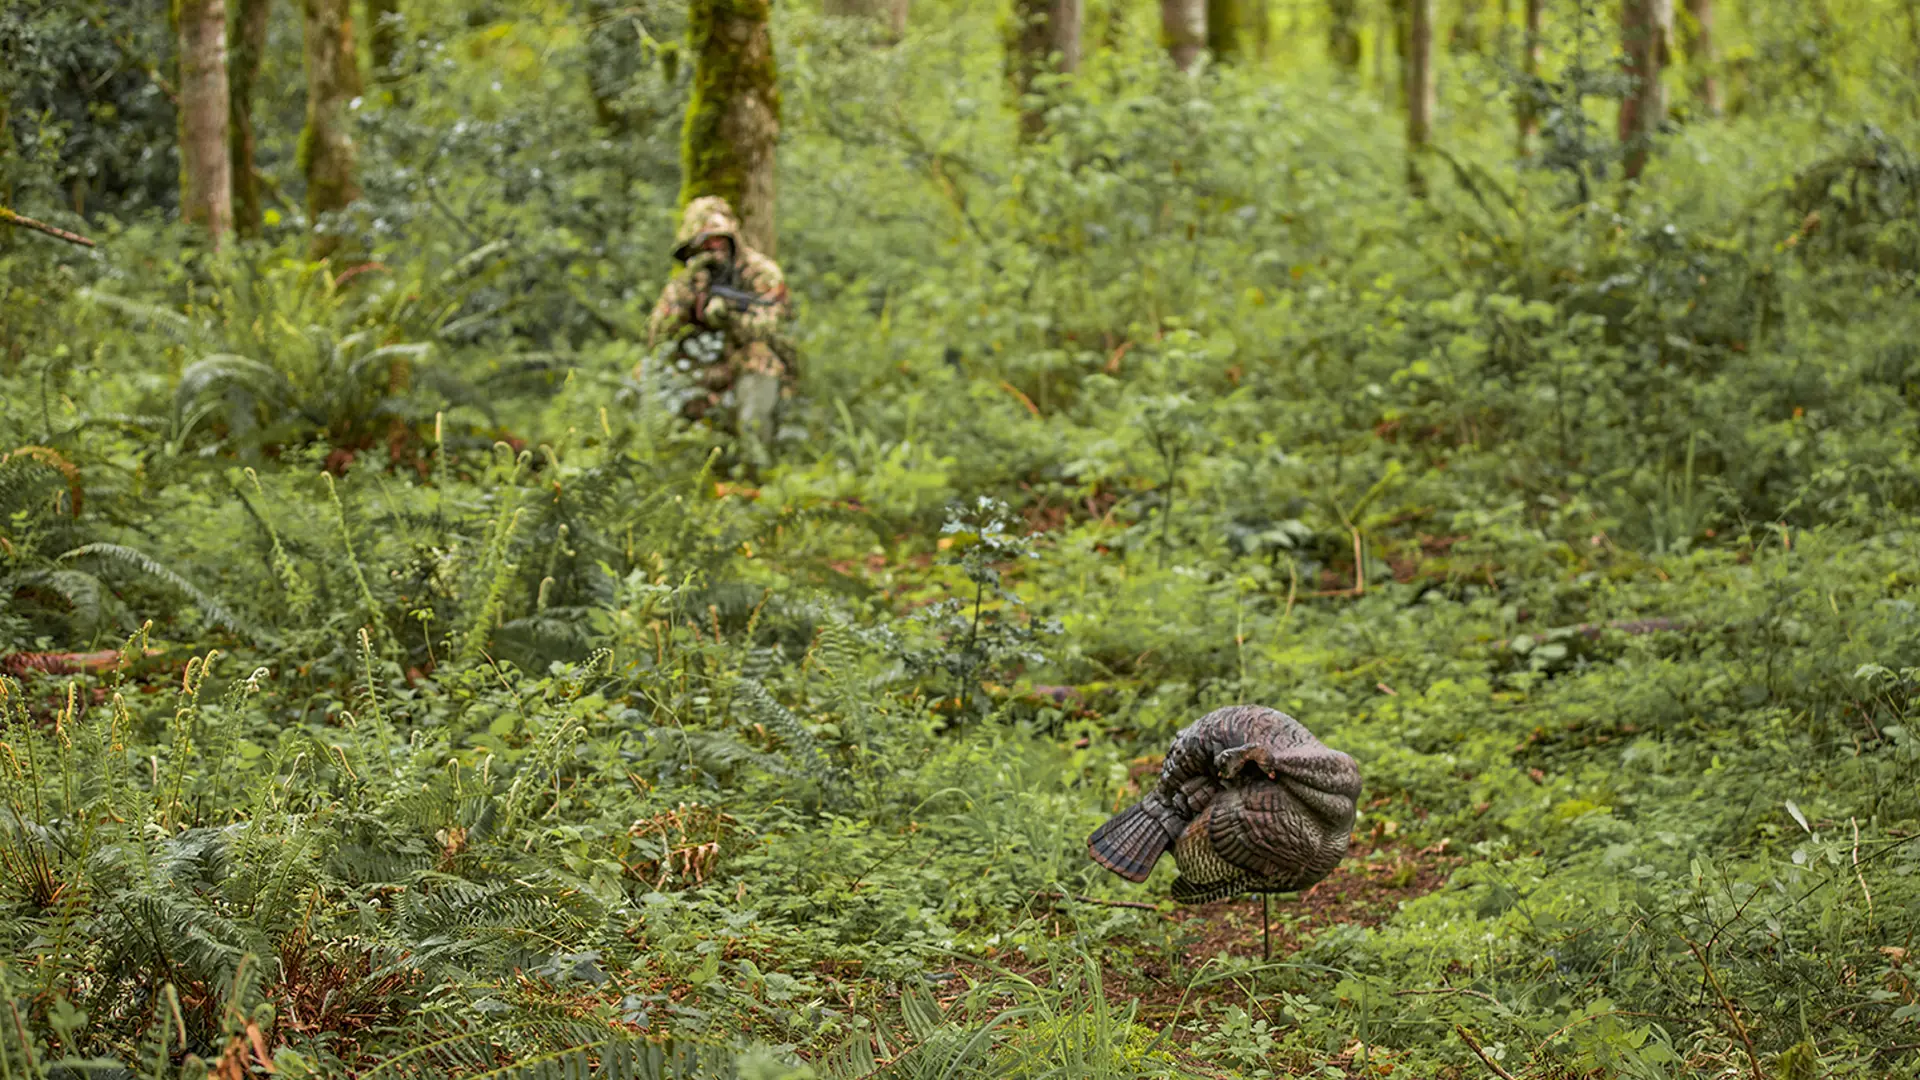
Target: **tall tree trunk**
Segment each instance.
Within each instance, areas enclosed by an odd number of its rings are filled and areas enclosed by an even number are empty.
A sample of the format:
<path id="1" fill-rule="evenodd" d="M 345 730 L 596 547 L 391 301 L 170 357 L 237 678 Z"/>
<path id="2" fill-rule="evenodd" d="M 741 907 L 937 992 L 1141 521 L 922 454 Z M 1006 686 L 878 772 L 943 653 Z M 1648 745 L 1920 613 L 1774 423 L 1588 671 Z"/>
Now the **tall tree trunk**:
<path id="1" fill-rule="evenodd" d="M 254 91 L 264 56 L 271 4 L 271 0 L 238 0 L 233 46 L 228 73 L 229 101 L 229 162 L 234 220 L 237 233 L 245 238 L 259 236 L 262 224 L 261 193 L 254 162 L 256 142 L 252 119 Z"/>
<path id="2" fill-rule="evenodd" d="M 216 249 L 233 227 L 231 172 L 228 150 L 229 101 L 226 38 L 225 0 L 181 0 L 179 7 L 181 210 L 183 219 L 206 227 Z"/>
<path id="3" fill-rule="evenodd" d="M 1420 159 L 1431 141 L 1433 115 L 1436 108 L 1437 91 L 1434 66 L 1434 0 L 1408 0 L 1408 58 L 1406 68 L 1407 152 L 1407 178 L 1410 190 L 1415 197 L 1425 198 L 1427 191 Z"/>
<path id="4" fill-rule="evenodd" d="M 1485 16 L 1484 0 L 1462 0 L 1458 6 L 1458 15 L 1449 33 L 1449 47 L 1453 52 L 1484 52 L 1488 37 Z"/>
<path id="5" fill-rule="evenodd" d="M 317 260 L 334 255 L 343 242 L 338 234 L 320 230 L 322 216 L 342 210 L 360 197 L 355 175 L 356 150 L 350 133 L 349 102 L 361 92 L 349 0 L 304 0 L 304 42 L 308 95 L 305 127 L 300 136 L 299 157 L 306 174 L 308 211 L 314 231 L 310 247 L 311 257 Z"/>
<path id="6" fill-rule="evenodd" d="M 1714 31 L 1715 14 L 1713 0 L 1687 0 L 1690 34 L 1686 60 L 1693 76 L 1694 93 L 1704 111 L 1711 116 L 1718 117 L 1724 112 L 1717 69 L 1716 42 Z"/>
<path id="7" fill-rule="evenodd" d="M 1385 101 L 1390 105 L 1403 101 L 1410 78 L 1408 37 L 1410 15 L 1410 0 L 1386 0 L 1384 11 L 1387 23 L 1381 34 L 1380 42 L 1374 50 L 1376 80 L 1379 84 Z M 1386 42 L 1391 41 L 1393 61 L 1392 74 L 1388 75 Z"/>
<path id="8" fill-rule="evenodd" d="M 1240 0 L 1243 26 L 1243 30 L 1251 33 L 1253 42 L 1252 53 L 1257 61 L 1264 62 L 1269 58 L 1271 39 L 1271 14 L 1269 0 Z"/>
<path id="9" fill-rule="evenodd" d="M 1651 140 L 1665 118 L 1665 101 L 1661 74 L 1667 59 L 1667 43 L 1672 23 L 1672 0 L 1621 0 L 1622 45 L 1625 53 L 1625 70 L 1632 84 L 1622 102 L 1618 117 L 1618 136 L 1625 148 L 1624 175 L 1631 180 L 1640 177 L 1649 154 Z"/>
<path id="10" fill-rule="evenodd" d="M 1079 66 L 1082 0 L 1014 0 L 1008 58 L 1015 91 L 1020 99 L 1022 134 L 1029 137 L 1039 134 L 1044 126 L 1044 113 L 1028 100 L 1042 75 L 1051 72 L 1071 75 Z"/>
<path id="11" fill-rule="evenodd" d="M 1520 157 L 1531 156 L 1532 141 L 1538 131 L 1538 108 L 1535 95 L 1544 51 L 1543 36 L 1543 12 L 1545 0 L 1525 0 L 1521 66 L 1524 78 L 1520 99 L 1516 104 L 1517 152 Z"/>
<path id="12" fill-rule="evenodd" d="M 1240 57 L 1242 50 L 1241 40 L 1243 15 L 1240 0 L 1205 0 L 1206 12 L 1206 31 L 1207 47 L 1217 62 L 1232 62 Z"/>
<path id="13" fill-rule="evenodd" d="M 872 19 L 884 28 L 883 40 L 895 44 L 904 37 L 908 20 L 909 0 L 825 0 L 824 13 L 831 16 Z"/>
<path id="14" fill-rule="evenodd" d="M 695 65 L 682 138 L 683 181 L 681 203 L 709 194 L 727 198 L 739 216 L 746 242 L 771 256 L 776 250 L 775 150 L 781 120 L 776 67 L 769 27 L 770 0 L 693 0 L 689 10 L 689 42 Z"/>
<path id="15" fill-rule="evenodd" d="M 378 82 L 387 78 L 399 44 L 397 23 L 387 17 L 398 14 L 400 0 L 365 0 L 365 17 L 368 39 L 371 81 Z"/>
<path id="16" fill-rule="evenodd" d="M 7 87 L 4 81 L 0 81 L 0 207 L 12 208 L 14 200 L 14 176 L 17 166 L 14 154 L 10 123 L 10 101 Z M 9 250 L 12 245 L 11 229 L 0 230 L 0 253 Z M 6 327 L 5 322 L 0 322 L 0 330 Z"/>
<path id="17" fill-rule="evenodd" d="M 1166 47 L 1176 68 L 1182 72 L 1189 71 L 1206 45 L 1207 33 L 1207 0 L 1161 0 L 1162 32 Z"/>
<path id="18" fill-rule="evenodd" d="M 1362 53 L 1358 4 L 1357 0 L 1329 0 L 1329 52 L 1334 62 L 1351 74 L 1359 74 Z"/>

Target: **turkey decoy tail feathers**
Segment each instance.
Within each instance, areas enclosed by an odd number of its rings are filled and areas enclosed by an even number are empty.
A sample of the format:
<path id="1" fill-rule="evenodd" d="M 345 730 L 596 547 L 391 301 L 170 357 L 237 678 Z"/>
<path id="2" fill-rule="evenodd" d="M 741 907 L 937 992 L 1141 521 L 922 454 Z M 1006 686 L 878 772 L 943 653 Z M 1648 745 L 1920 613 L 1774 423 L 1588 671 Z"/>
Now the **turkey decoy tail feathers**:
<path id="1" fill-rule="evenodd" d="M 1131 881 L 1144 881 L 1160 857 L 1170 849 L 1181 875 L 1172 888 L 1175 901 L 1198 903 L 1246 892 L 1298 892 L 1329 876 L 1346 854 L 1362 788 L 1358 766 L 1351 756 L 1325 746 L 1293 717 L 1263 706 L 1240 705 L 1217 709 L 1180 731 L 1171 742 L 1156 784 L 1138 804 L 1113 817 L 1088 839 L 1092 860 Z"/>
<path id="2" fill-rule="evenodd" d="M 1131 881 L 1144 881 L 1173 839 L 1143 801 L 1117 814 L 1096 830 L 1088 839 L 1088 853 L 1097 863 Z"/>

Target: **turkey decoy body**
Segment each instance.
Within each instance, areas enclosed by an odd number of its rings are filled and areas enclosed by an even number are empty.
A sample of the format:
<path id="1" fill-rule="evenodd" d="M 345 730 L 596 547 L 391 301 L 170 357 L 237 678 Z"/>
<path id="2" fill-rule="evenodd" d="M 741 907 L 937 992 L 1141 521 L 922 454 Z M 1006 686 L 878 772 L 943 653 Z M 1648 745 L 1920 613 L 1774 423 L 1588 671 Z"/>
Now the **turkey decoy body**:
<path id="1" fill-rule="evenodd" d="M 1172 887 L 1172 898 L 1183 903 L 1202 903 L 1242 893 L 1288 892 L 1303 889 L 1326 877 L 1346 854 L 1362 782 L 1353 758 L 1325 746 L 1295 719 L 1270 708 L 1242 705 L 1215 710 L 1180 732 L 1171 744 L 1155 788 L 1138 803 L 1114 816 L 1088 838 L 1088 852 L 1097 863 L 1134 882 L 1145 880 L 1160 857 L 1170 848 L 1181 874 Z"/>

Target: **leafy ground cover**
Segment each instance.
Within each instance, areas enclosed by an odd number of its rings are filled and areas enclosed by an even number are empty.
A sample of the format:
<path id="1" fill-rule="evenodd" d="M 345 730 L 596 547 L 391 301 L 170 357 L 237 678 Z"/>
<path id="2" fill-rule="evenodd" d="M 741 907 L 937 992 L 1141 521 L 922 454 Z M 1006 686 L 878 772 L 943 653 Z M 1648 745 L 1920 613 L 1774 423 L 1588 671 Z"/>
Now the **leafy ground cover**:
<path id="1" fill-rule="evenodd" d="M 967 17 L 883 51 L 802 13 L 782 16 L 784 261 L 802 305 L 805 388 L 775 466 L 756 472 L 666 415 L 631 338 L 662 275 L 672 196 L 656 161 L 601 139 L 569 71 L 598 45 L 538 21 L 435 28 L 498 81 L 449 61 L 368 110 L 370 261 L 344 270 L 299 261 L 300 226 L 216 258 L 144 218 L 108 224 L 94 254 L 10 238 L 0 348 L 0 805 L 1 1058 L 8 1075 L 75 1075 L 110 1059 L 136 1075 L 567 1075 L 570 1067 L 770 1076 L 1908 1076 L 1920 1069 L 1915 697 L 1920 671 L 1916 209 L 1920 170 L 1890 106 L 1865 91 L 1674 133 L 1641 186 L 1619 188 L 1573 151 L 1521 170 L 1474 132 L 1475 94 L 1459 91 L 1457 149 L 1424 202 L 1404 195 L 1390 119 L 1356 90 L 1229 69 L 1188 80 L 1144 50 L 1113 49 L 1053 105 L 1046 139 L 1021 145 L 1001 107 L 989 20 Z M 1174 730 L 1236 700 L 1281 707 L 1360 761 L 1368 790 L 1349 863 L 1298 899 L 1173 908 L 1160 875 L 1130 887 L 1085 859 L 1085 834 L 1137 791 Z M 645 69 L 625 98 L 636 110 L 677 85 Z M 603 243 L 586 226 L 640 192 Z M 412 130 L 454 131 L 426 163 Z"/>

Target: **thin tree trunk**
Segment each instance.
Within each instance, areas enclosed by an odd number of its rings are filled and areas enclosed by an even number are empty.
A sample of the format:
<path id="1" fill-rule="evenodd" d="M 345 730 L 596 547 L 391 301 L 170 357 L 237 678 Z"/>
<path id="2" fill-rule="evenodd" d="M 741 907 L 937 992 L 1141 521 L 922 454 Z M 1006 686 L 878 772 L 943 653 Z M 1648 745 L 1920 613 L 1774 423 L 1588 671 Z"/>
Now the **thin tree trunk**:
<path id="1" fill-rule="evenodd" d="M 299 153 L 308 184 L 307 201 L 313 235 L 309 252 L 316 261 L 337 253 L 343 241 L 333 230 L 321 231 L 322 217 L 342 210 L 358 199 L 360 192 L 355 177 L 356 150 L 350 133 L 349 102 L 361 92 L 349 0 L 304 0 L 305 61 L 308 92 L 306 124 L 300 138 Z"/>
<path id="2" fill-rule="evenodd" d="M 371 81 L 380 82 L 388 77 L 399 44 L 397 23 L 387 17 L 398 14 L 400 0 L 365 0 L 365 21 L 367 26 Z"/>
<path id="3" fill-rule="evenodd" d="M 1042 75 L 1049 73 L 1072 74 L 1079 66 L 1082 0 L 1014 0 L 1008 58 L 1015 91 L 1020 100 L 1022 134 L 1028 137 L 1037 136 L 1044 128 L 1044 111 L 1032 103 L 1031 98 Z"/>
<path id="4" fill-rule="evenodd" d="M 1357 0 L 1329 0 L 1329 52 L 1334 62 L 1350 73 L 1358 75 L 1362 55 L 1358 5 Z"/>
<path id="5" fill-rule="evenodd" d="M 823 9 L 825 14 L 838 17 L 871 19 L 879 23 L 884 29 L 883 40 L 889 43 L 896 43 L 904 37 L 908 20 L 909 8 L 908 0 L 825 0 Z"/>
<path id="6" fill-rule="evenodd" d="M 1376 36 L 1371 54 L 1373 83 L 1380 89 L 1385 101 L 1390 105 L 1397 100 L 1398 77 L 1388 77 L 1385 43 L 1396 31 L 1399 19 L 1398 0 L 1388 0 L 1382 7 L 1382 15 L 1385 21 Z"/>
<path id="7" fill-rule="evenodd" d="M 1387 25 L 1382 34 L 1382 40 L 1375 50 L 1376 77 L 1381 86 L 1385 101 L 1390 105 L 1403 101 L 1410 78 L 1410 59 L 1408 39 L 1410 14 L 1410 0 L 1387 0 L 1385 7 Z M 1393 64 L 1391 77 L 1387 76 L 1386 43 L 1389 39 L 1392 45 Z"/>
<path id="8" fill-rule="evenodd" d="M 1241 0 L 1243 31 L 1250 31 L 1253 39 L 1253 54 L 1256 60 L 1264 62 L 1269 58 L 1271 39 L 1271 16 L 1269 0 Z"/>
<path id="9" fill-rule="evenodd" d="M 746 242 L 770 256 L 776 251 L 775 151 L 780 124 L 777 72 L 769 26 L 770 0 L 694 0 L 689 9 L 689 41 L 695 65 L 682 138 L 682 204 L 709 194 L 726 198 L 740 217 Z"/>
<path id="10" fill-rule="evenodd" d="M 0 80 L 0 207 L 11 207 L 14 200 L 14 172 L 17 167 L 14 155 L 10 124 L 10 103 L 6 83 Z M 0 253 L 9 250 L 12 244 L 11 229 L 0 231 Z M 10 359 L 12 338 L 9 333 L 5 338 L 10 348 L 2 350 Z M 7 324 L 0 321 L 0 330 L 6 330 Z"/>
<path id="11" fill-rule="evenodd" d="M 205 226 L 216 249 L 233 227 L 230 160 L 228 154 L 229 101 L 226 44 L 226 16 L 224 0 L 181 0 L 179 6 L 181 206 L 182 219 Z"/>
<path id="12" fill-rule="evenodd" d="M 256 142 L 252 119 L 254 91 L 264 55 L 272 0 L 238 0 L 233 46 L 228 73 L 229 99 L 229 162 L 234 222 L 237 233 L 244 237 L 258 237 L 262 226 L 261 192 L 254 165 Z"/>
<path id="13" fill-rule="evenodd" d="M 1231 62 L 1239 58 L 1242 52 L 1241 40 L 1243 13 L 1239 0 L 1205 0 L 1206 12 L 1206 31 L 1207 47 L 1217 62 Z"/>
<path id="14" fill-rule="evenodd" d="M 1458 15 L 1449 33 L 1449 47 L 1452 51 L 1478 53 L 1484 51 L 1487 40 L 1485 20 L 1484 0 L 1461 0 Z"/>
<path id="15" fill-rule="evenodd" d="M 1664 119 L 1666 103 L 1660 75 L 1667 59 L 1666 44 L 1671 27 L 1672 0 L 1622 0 L 1621 13 L 1625 70 L 1632 83 L 1618 114 L 1618 136 L 1625 149 L 1624 174 L 1629 181 L 1640 177 L 1649 155 L 1651 141 Z"/>
<path id="16" fill-rule="evenodd" d="M 1421 157 L 1431 141 L 1433 115 L 1436 108 L 1436 84 L 1434 67 L 1433 32 L 1434 0 L 1408 0 L 1408 55 L 1406 77 L 1407 140 L 1407 180 L 1413 196 L 1424 198 L 1427 190 L 1421 166 Z"/>
<path id="17" fill-rule="evenodd" d="M 1704 111 L 1713 118 L 1722 115 L 1723 105 L 1717 69 L 1716 40 L 1714 33 L 1715 12 L 1713 0 L 1687 0 L 1690 36 L 1686 62 L 1692 70 L 1695 95 Z"/>
<path id="18" fill-rule="evenodd" d="M 1532 142 L 1538 130 L 1538 110 L 1536 97 L 1540 68 L 1544 57 L 1543 30 L 1543 12 L 1545 0 L 1525 0 L 1521 66 L 1524 77 L 1520 98 L 1516 105 L 1516 136 L 1518 157 L 1529 157 L 1532 152 Z"/>
<path id="19" fill-rule="evenodd" d="M 1189 71 L 1207 44 L 1207 0 L 1161 0 L 1162 32 L 1166 47 L 1176 68 L 1182 72 Z"/>

